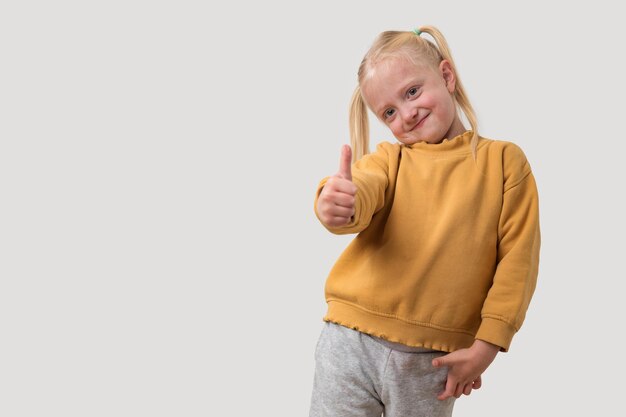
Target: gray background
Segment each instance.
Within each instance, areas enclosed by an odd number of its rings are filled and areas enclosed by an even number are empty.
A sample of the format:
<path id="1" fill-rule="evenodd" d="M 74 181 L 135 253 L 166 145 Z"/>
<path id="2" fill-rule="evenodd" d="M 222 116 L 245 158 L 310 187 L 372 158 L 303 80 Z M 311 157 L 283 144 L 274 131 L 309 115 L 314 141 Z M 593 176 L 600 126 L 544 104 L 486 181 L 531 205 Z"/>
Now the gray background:
<path id="1" fill-rule="evenodd" d="M 624 88 L 623 19 L 612 2 L 451 2 L 389 1 L 245 2 L 133 1 L 2 2 L 0 15 L 0 416 L 184 416 L 307 415 L 314 368 L 313 354 L 326 306 L 323 291 L 326 274 L 352 236 L 333 236 L 319 224 L 313 213 L 314 189 L 321 178 L 337 171 L 341 144 L 348 143 L 348 104 L 361 58 L 377 34 L 387 29 L 408 30 L 425 23 L 437 26 L 448 39 L 461 78 L 476 109 L 483 136 L 516 142 L 526 152 L 539 186 L 543 245 L 538 287 L 524 324 L 507 354 L 500 354 L 484 375 L 484 388 L 456 401 L 456 416 L 598 415 L 619 409 L 624 370 L 619 333 L 624 326 L 624 179 L 623 148 Z M 394 137 L 372 121 L 372 145 Z"/>

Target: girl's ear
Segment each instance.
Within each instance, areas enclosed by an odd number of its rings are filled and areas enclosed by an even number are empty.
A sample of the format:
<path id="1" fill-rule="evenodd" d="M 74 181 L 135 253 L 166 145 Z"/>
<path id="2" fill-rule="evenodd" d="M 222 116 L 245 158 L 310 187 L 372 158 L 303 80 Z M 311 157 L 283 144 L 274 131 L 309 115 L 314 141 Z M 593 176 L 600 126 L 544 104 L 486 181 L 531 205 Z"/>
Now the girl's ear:
<path id="1" fill-rule="evenodd" d="M 449 61 L 443 59 L 440 64 L 439 67 L 442 76 L 445 82 L 447 88 L 450 93 L 453 94 L 455 90 L 456 78 L 454 71 Z"/>

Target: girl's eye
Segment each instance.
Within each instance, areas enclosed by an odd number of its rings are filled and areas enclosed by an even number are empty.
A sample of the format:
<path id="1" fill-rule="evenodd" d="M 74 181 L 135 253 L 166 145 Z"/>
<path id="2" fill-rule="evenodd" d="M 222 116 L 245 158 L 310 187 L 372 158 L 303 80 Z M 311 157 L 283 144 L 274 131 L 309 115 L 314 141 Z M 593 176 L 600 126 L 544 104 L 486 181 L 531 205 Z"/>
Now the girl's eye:
<path id="1" fill-rule="evenodd" d="M 385 119 L 393 115 L 394 110 L 393 109 L 389 109 L 385 111 L 383 115 Z"/>
<path id="2" fill-rule="evenodd" d="M 414 87 L 408 90 L 408 94 L 409 96 L 413 96 L 417 94 L 417 89 L 418 88 Z"/>

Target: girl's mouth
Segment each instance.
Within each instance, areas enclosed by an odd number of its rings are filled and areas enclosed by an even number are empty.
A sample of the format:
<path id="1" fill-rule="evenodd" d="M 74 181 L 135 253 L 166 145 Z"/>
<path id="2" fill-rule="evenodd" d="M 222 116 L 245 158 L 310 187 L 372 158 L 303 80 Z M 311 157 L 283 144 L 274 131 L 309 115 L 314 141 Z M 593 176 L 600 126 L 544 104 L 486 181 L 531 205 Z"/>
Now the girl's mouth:
<path id="1" fill-rule="evenodd" d="M 430 114 L 426 115 L 417 125 L 416 124 L 412 130 L 416 130 L 415 129 L 422 126 L 425 120 L 429 115 Z"/>

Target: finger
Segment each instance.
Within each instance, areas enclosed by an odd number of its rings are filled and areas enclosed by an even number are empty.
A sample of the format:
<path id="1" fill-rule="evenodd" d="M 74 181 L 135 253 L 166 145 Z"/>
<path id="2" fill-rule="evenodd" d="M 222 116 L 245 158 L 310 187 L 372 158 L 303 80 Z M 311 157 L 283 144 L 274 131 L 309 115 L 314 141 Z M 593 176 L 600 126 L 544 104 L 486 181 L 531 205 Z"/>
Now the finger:
<path id="1" fill-rule="evenodd" d="M 350 207 L 344 207 L 336 205 L 334 205 L 329 208 L 325 214 L 328 216 L 335 217 L 343 217 L 347 218 L 352 217 L 355 213 L 355 209 Z"/>
<path id="2" fill-rule="evenodd" d="M 340 164 L 338 175 L 343 178 L 352 181 L 351 168 L 352 157 L 352 153 L 350 145 L 343 145 L 341 153 Z"/>
<path id="3" fill-rule="evenodd" d="M 456 386 L 456 385 L 449 377 L 446 382 L 445 388 L 444 391 L 439 394 L 437 398 L 440 400 L 444 400 L 454 395 L 454 390 Z"/>
<path id="4" fill-rule="evenodd" d="M 473 383 L 473 389 L 479 389 L 482 385 L 482 379 L 480 375 Z"/>
<path id="5" fill-rule="evenodd" d="M 332 195 L 332 200 L 336 206 L 347 208 L 351 208 L 350 209 L 355 207 L 355 199 L 352 195 L 340 192 L 336 193 Z"/>
<path id="6" fill-rule="evenodd" d="M 356 195 L 357 189 L 356 185 L 352 182 L 341 177 L 339 173 L 337 173 L 336 176 L 329 178 L 326 185 L 328 185 L 330 190 L 332 190 L 351 195 L 353 196 Z"/>
<path id="7" fill-rule="evenodd" d="M 337 227 L 345 225 L 349 223 L 352 219 L 351 217 L 335 216 L 330 218 L 329 218 L 326 224 L 332 227 Z"/>
<path id="8" fill-rule="evenodd" d="M 472 383 L 467 383 L 469 384 L 466 384 L 463 390 L 463 394 L 467 395 L 471 395 L 470 394 L 472 390 Z"/>
<path id="9" fill-rule="evenodd" d="M 454 391 L 454 396 L 457 398 L 459 398 L 463 392 L 463 385 L 461 384 L 457 384 Z"/>

